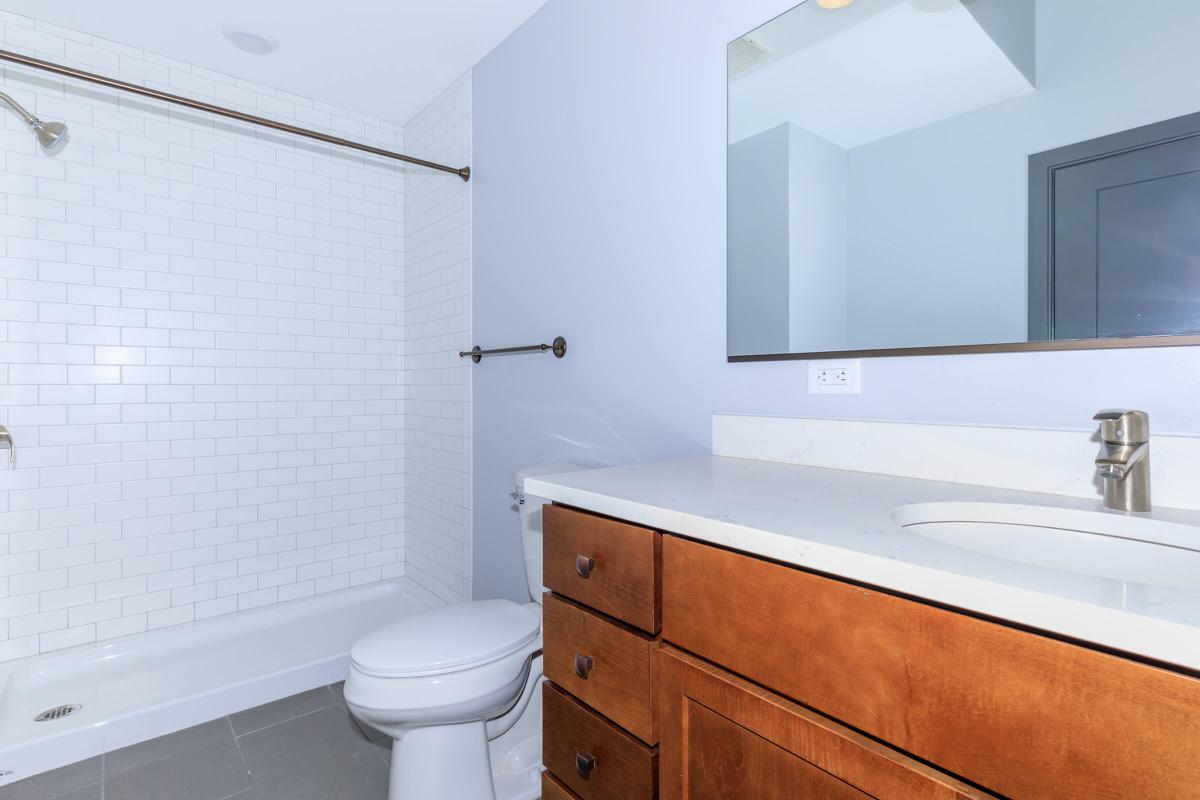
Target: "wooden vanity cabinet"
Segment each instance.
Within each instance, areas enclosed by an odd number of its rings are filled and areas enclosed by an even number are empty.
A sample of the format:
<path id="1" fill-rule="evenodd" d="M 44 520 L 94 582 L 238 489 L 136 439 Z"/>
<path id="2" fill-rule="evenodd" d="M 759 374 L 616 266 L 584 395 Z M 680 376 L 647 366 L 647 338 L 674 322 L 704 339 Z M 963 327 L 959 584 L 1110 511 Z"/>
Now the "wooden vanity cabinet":
<path id="1" fill-rule="evenodd" d="M 547 509 L 544 623 L 545 658 L 544 731 L 545 794 L 548 798 L 703 800 L 734 798 L 821 800 L 986 800 L 1174 800 L 1200 797 L 1200 680 L 1188 675 L 812 572 L 556 505 Z"/>

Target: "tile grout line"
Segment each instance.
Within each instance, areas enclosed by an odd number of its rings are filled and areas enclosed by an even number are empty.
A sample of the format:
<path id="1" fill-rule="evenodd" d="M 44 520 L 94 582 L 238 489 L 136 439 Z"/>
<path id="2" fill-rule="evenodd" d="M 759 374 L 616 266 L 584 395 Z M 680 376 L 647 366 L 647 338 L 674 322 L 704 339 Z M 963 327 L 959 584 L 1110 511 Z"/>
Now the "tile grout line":
<path id="1" fill-rule="evenodd" d="M 306 712 L 253 730 L 245 731 L 240 734 L 233 732 L 231 717 L 225 717 L 230 723 L 230 727 L 236 741 L 244 736 L 262 732 L 294 721 L 328 709 L 341 704 L 335 699 L 327 705 Z M 239 753 L 241 752 L 239 743 Z"/>
<path id="2" fill-rule="evenodd" d="M 257 787 L 252 785 L 248 789 L 244 789 L 231 795 L 228 795 L 222 798 L 218 798 L 218 800 L 233 800 L 242 796 L 248 792 L 252 791 L 257 793 Z"/>
<path id="3" fill-rule="evenodd" d="M 62 800 L 70 795 L 92 787 L 93 786 L 101 786 L 101 800 L 103 800 L 104 791 L 102 781 L 97 783 L 91 783 L 69 790 L 64 793 L 54 795 L 53 797 L 47 798 L 47 800 Z"/>
<path id="4" fill-rule="evenodd" d="M 257 793 L 257 787 L 250 769 L 246 761 L 235 731 L 232 722 L 231 715 L 226 715 L 224 718 L 227 724 L 242 766 L 244 775 L 245 774 L 250 785 L 249 789 L 254 789 Z M 229 798 L 235 797 L 246 790 L 244 789 L 222 800 L 229 800 Z"/>

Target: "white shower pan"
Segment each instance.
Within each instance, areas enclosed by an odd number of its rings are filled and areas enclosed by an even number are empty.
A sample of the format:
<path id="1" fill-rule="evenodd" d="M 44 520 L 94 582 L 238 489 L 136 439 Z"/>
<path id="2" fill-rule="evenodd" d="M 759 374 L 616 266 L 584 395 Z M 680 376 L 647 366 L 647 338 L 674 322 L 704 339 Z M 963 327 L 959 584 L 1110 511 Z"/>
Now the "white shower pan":
<path id="1" fill-rule="evenodd" d="M 307 690 L 343 680 L 348 672 L 350 645 L 367 632 L 407 614 L 442 604 L 438 598 L 405 577 L 388 583 L 283 604 L 0 665 L 0 787 L 42 772 Z M 49 709 L 79 704 L 78 710 L 49 721 L 35 722 L 35 718 Z"/>

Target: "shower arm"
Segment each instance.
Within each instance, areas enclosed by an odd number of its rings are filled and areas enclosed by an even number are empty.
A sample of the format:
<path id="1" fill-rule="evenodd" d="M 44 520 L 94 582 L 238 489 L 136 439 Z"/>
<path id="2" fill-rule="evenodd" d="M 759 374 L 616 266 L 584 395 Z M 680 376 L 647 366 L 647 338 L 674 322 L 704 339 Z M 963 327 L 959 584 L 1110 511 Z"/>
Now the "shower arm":
<path id="1" fill-rule="evenodd" d="M 22 117 L 26 124 L 32 127 L 36 127 L 40 122 L 38 118 L 30 113 L 8 94 L 0 92 L 0 101 L 8 105 Z"/>

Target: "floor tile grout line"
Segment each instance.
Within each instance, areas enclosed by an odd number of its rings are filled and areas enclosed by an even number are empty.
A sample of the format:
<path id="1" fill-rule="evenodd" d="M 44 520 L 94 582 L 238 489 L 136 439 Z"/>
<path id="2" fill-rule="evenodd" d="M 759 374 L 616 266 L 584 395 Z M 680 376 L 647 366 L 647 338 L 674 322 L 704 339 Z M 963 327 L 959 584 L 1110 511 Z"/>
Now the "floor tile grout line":
<path id="1" fill-rule="evenodd" d="M 234 732 L 235 740 L 242 737 L 262 732 L 303 718 L 342 704 L 335 699 L 328 704 L 287 719 L 277 721 L 265 726 L 244 732 L 240 734 Z M 231 717 L 227 717 L 230 721 L 230 726 L 232 732 L 233 730 Z"/>
<path id="2" fill-rule="evenodd" d="M 226 722 L 233 740 L 244 773 L 251 788 L 257 792 L 257 787 L 251 769 L 247 763 L 235 730 L 234 731 L 231 715 L 224 716 Z M 248 790 L 244 789 L 234 794 L 222 800 L 228 800 Z"/>
<path id="3" fill-rule="evenodd" d="M 235 747 L 241 760 L 243 765 L 245 765 L 245 759 L 238 740 L 238 735 L 233 726 L 232 715 L 226 715 L 223 719 L 225 720 L 230 733 L 234 741 Z"/>
<path id="4" fill-rule="evenodd" d="M 103 785 L 102 780 L 100 781 L 86 784 L 48 798 L 46 800 L 60 800 L 74 793 L 96 786 L 101 786 L 101 800 L 103 800 Z"/>
<path id="5" fill-rule="evenodd" d="M 218 798 L 218 800 L 234 800 L 249 792 L 253 791 L 257 793 L 257 787 L 252 785 L 251 787 L 244 789 L 222 798 Z"/>

